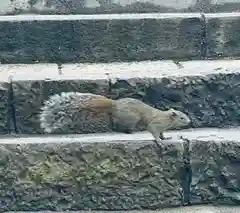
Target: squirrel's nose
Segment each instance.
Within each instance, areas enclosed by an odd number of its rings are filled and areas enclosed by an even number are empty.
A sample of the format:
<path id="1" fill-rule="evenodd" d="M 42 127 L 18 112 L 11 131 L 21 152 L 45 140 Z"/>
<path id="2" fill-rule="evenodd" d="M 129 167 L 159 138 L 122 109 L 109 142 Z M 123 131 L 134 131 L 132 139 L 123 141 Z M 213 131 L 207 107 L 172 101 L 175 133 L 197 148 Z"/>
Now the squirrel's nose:
<path id="1" fill-rule="evenodd" d="M 192 121 L 189 119 L 187 123 L 188 128 L 190 126 L 191 126 Z"/>

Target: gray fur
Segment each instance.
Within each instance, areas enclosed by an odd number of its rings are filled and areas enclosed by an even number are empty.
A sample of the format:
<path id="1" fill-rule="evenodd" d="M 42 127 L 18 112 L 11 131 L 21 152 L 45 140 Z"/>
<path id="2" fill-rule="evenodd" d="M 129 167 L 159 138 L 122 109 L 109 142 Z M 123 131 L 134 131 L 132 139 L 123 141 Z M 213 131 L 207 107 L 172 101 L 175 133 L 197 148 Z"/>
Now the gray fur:
<path id="1" fill-rule="evenodd" d="M 48 97 L 50 98 L 44 102 L 44 106 L 41 109 L 40 116 L 39 114 L 40 123 L 40 127 L 45 131 L 43 132 L 49 133 L 53 132 L 56 130 L 61 129 L 72 124 L 72 120 L 74 120 L 74 116 L 77 116 L 79 113 L 80 106 L 83 105 L 93 97 L 98 95 L 95 95 L 90 93 L 68 92 L 63 92 L 60 94 L 56 94 L 52 96 Z"/>

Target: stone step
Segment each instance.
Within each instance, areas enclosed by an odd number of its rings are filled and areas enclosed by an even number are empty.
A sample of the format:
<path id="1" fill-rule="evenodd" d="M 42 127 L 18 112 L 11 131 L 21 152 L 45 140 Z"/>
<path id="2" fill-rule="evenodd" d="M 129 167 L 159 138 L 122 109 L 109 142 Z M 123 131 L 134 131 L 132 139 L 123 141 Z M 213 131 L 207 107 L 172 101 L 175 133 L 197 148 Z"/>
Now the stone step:
<path id="1" fill-rule="evenodd" d="M 34 211 L 99 210 L 116 210 L 120 211 L 141 209 L 145 210 L 160 209 L 177 206 L 202 204 L 227 205 L 236 205 L 240 203 L 239 168 L 240 144 L 240 133 L 239 127 L 230 129 L 192 129 L 166 132 L 166 136 L 172 138 L 164 141 L 164 148 L 162 153 L 154 143 L 151 135 L 145 132 L 129 135 L 113 133 L 103 134 L 35 136 L 25 135 L 18 135 L 14 137 L 0 138 L 0 157 L 1 167 L 0 171 L 1 181 L 0 189 L 1 211 Z"/>
<path id="2" fill-rule="evenodd" d="M 156 60 L 177 58 L 186 59 L 200 59 L 201 55 L 201 37 L 202 23 L 200 13 L 180 14 L 164 14 L 157 13 L 153 14 L 128 14 L 80 15 L 30 15 L 4 16 L 0 17 L 0 25 L 1 37 L 0 44 L 1 48 L 0 59 L 0 63 L 30 63 L 37 61 L 44 63 L 71 63 L 88 62 L 92 63 L 101 62 L 127 61 Z"/>
<path id="3" fill-rule="evenodd" d="M 131 213 L 240 213 L 240 207 L 226 206 L 217 206 L 219 207 L 208 205 L 201 205 L 199 206 L 189 206 L 185 207 L 169 208 L 161 210 L 157 210 L 153 211 L 149 210 L 129 211 L 126 212 Z M 113 213 L 117 212 L 118 213 L 123 213 L 127 211 L 90 211 L 93 213 Z M 67 213 L 89 213 L 89 211 L 67 211 Z M 39 213 L 53 213 L 50 211 L 39 211 Z M 54 213 L 65 213 L 65 211 L 54 211 Z M 17 211 L 13 213 L 25 213 L 25 212 L 21 211 L 22 212 Z M 36 213 L 34 212 L 27 212 L 28 213 Z M 14 212 L 5 212 L 8 213 L 12 213 Z"/>
<path id="4" fill-rule="evenodd" d="M 32 63 L 37 61 L 43 63 L 80 63 L 87 62 L 91 63 L 104 62 L 129 61 L 156 60 L 168 59 L 185 60 L 239 56 L 240 50 L 238 42 L 239 40 L 239 24 L 240 12 L 234 13 L 209 13 L 201 15 L 200 13 L 175 13 L 113 14 L 75 15 L 27 15 L 5 16 L 0 16 L 0 29 L 1 33 L 0 46 L 1 46 L 0 59 L 0 63 Z"/>
<path id="5" fill-rule="evenodd" d="M 42 134 L 43 132 L 39 124 L 39 113 L 44 101 L 51 95 L 63 92 L 88 92 L 104 95 L 113 99 L 118 99 L 124 97 L 131 97 L 139 99 L 150 105 L 162 110 L 173 108 L 180 110 L 188 114 L 192 121 L 192 127 L 226 127 L 230 125 L 234 126 L 240 124 L 240 104 L 239 99 L 240 91 L 239 82 L 240 60 L 210 60 L 206 61 L 189 61 L 176 63 L 172 61 L 149 61 L 122 63 L 76 64 L 64 64 L 59 69 L 56 64 L 31 64 L 0 65 L 0 74 L 2 81 L 0 92 L 2 95 L 1 103 L 2 109 L 0 114 L 1 118 L 1 133 L 3 134 L 10 131 L 25 134 Z M 65 128 L 54 133 L 82 133 L 109 132 L 113 131 L 113 126 L 106 115 L 98 118 L 94 117 L 82 126 L 81 118 L 80 114 L 75 116 L 80 118 L 79 122 L 73 121 L 73 128 Z M 136 130 L 142 130 L 139 126 Z M 88 129 L 88 125 L 93 127 Z M 121 126 L 117 130 L 121 131 Z"/>

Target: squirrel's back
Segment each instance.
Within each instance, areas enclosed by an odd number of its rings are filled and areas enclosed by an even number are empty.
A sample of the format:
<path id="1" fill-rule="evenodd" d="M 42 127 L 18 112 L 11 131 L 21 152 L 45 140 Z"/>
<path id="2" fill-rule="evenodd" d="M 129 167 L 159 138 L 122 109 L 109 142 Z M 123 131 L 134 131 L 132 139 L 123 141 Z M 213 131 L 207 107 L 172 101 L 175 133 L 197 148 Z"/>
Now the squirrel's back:
<path id="1" fill-rule="evenodd" d="M 139 100 L 132 98 L 123 98 L 115 101 L 115 104 L 116 110 L 113 110 L 112 114 L 121 124 L 125 123 L 127 124 L 128 122 L 132 123 L 136 123 L 141 120 L 145 120 L 146 117 L 151 117 L 153 113 L 156 109 L 146 104 Z"/>

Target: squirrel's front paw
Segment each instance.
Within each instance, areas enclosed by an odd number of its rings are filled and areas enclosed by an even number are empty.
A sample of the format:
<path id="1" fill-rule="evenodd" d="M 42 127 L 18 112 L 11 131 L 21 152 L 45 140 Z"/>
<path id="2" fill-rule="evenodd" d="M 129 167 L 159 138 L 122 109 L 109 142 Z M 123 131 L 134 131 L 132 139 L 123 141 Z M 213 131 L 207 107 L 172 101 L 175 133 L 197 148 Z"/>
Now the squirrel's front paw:
<path id="1" fill-rule="evenodd" d="M 172 139 L 172 137 L 165 137 L 164 138 L 163 133 L 160 133 L 159 137 L 161 140 L 165 140 Z"/>

